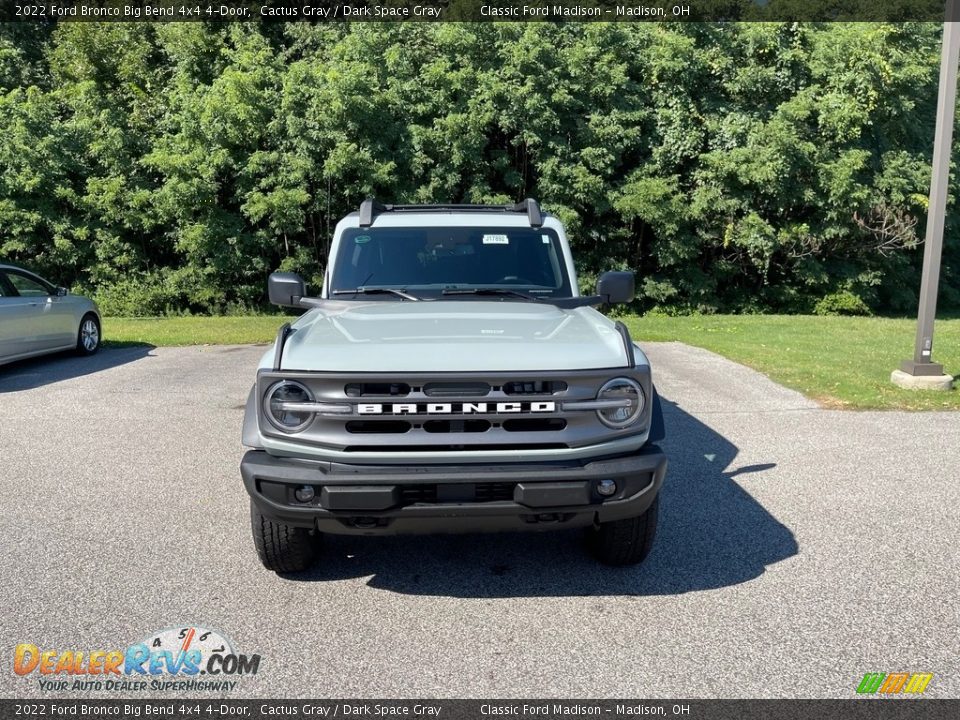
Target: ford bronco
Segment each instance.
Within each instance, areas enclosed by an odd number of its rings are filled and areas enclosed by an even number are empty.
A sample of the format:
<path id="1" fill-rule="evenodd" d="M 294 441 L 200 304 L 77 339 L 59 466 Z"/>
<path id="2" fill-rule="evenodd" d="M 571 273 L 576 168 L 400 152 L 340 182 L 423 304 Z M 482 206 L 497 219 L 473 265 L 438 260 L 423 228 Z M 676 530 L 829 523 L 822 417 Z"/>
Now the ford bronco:
<path id="1" fill-rule="evenodd" d="M 665 434 L 649 362 L 622 324 L 608 319 L 592 306 L 631 301 L 635 290 L 632 272 L 607 272 L 599 277 L 596 296 L 580 296 L 571 250 L 561 222 L 530 199 L 516 205 L 384 205 L 370 199 L 336 225 L 320 296 L 308 296 L 303 279 L 292 273 L 274 272 L 267 281 L 270 302 L 307 311 L 281 328 L 273 348 L 263 356 L 245 411 L 241 475 L 250 496 L 253 543 L 265 568 L 279 572 L 303 571 L 313 563 L 320 535 L 546 530 L 585 527 L 590 548 L 601 562 L 618 566 L 642 562 L 652 547 L 657 524 L 658 496 L 668 461 L 656 444 Z"/>

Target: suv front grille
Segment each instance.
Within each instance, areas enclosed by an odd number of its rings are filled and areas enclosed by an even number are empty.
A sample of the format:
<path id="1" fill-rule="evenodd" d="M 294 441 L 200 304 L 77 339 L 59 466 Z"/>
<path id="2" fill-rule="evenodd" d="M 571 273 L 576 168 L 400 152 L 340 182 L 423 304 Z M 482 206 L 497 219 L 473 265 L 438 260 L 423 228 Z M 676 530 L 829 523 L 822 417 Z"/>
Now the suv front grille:
<path id="1" fill-rule="evenodd" d="M 555 380 L 549 377 L 557 372 L 544 373 L 545 377 L 514 373 L 428 374 L 424 373 L 351 375 L 347 373 L 261 372 L 258 388 L 263 395 L 281 378 L 292 378 L 307 386 L 315 402 L 336 408 L 351 407 L 353 412 L 338 414 L 338 410 L 317 414 L 310 426 L 292 436 L 280 433 L 261 413 L 260 428 L 267 435 L 348 453 L 430 453 L 510 451 L 522 454 L 526 451 L 569 449 L 605 442 L 629 431 L 614 431 L 602 424 L 594 410 L 565 408 L 564 404 L 594 401 L 600 388 L 615 374 L 632 375 L 630 371 L 599 369 L 572 371 Z"/>
<path id="2" fill-rule="evenodd" d="M 360 420 L 347 420 L 343 426 L 349 435 L 387 436 L 408 435 L 400 443 L 387 445 L 377 442 L 360 445 L 351 443 L 342 449 L 346 452 L 435 452 L 474 450 L 556 449 L 569 447 L 565 442 L 518 442 L 512 445 L 504 433 L 516 437 L 522 433 L 560 433 L 567 427 L 568 419 L 554 415 L 546 416 L 524 413 L 519 417 L 501 413 L 446 417 L 405 411 L 403 415 Z M 366 402 L 384 405 L 410 403 L 422 409 L 430 403 L 451 403 L 455 408 L 461 403 L 496 403 L 540 400 L 547 396 L 564 397 L 569 387 L 567 381 L 510 379 L 504 382 L 491 382 L 480 380 L 425 380 L 421 381 L 348 382 L 343 387 L 347 398 L 362 398 Z M 427 440 L 421 433 L 429 435 L 470 435 L 476 437 L 487 436 L 482 444 L 475 442 L 440 444 L 429 442 L 414 442 L 414 436 Z M 337 423 L 335 418 L 323 418 L 323 424 Z M 493 435 L 503 440 L 495 443 Z"/>

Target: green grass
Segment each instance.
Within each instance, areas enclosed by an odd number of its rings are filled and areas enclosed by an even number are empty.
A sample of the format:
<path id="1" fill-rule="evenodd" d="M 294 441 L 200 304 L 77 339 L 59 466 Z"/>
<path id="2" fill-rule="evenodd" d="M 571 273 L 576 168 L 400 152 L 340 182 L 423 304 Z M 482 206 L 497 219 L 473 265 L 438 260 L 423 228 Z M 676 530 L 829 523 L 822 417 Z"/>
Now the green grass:
<path id="1" fill-rule="evenodd" d="M 777 382 L 799 391 L 826 406 L 856 409 L 960 409 L 960 392 L 915 391 L 902 389 L 889 382 L 890 373 L 905 359 L 912 357 L 916 321 L 907 319 L 754 315 L 740 316 L 719 315 L 674 317 L 652 316 L 624 318 L 634 338 L 640 341 L 678 341 L 705 348 L 764 373 Z M 960 320 L 939 320 L 935 327 L 934 359 L 953 375 L 960 371 Z"/>
<path id="2" fill-rule="evenodd" d="M 278 329 L 283 323 L 293 319 L 280 316 L 233 316 L 217 317 L 187 316 L 183 317 L 140 318 L 104 318 L 103 323 L 104 339 L 107 344 L 148 344 L 156 346 L 221 345 L 267 343 L 275 339 Z"/>
<path id="3" fill-rule="evenodd" d="M 777 382 L 797 390 L 827 406 L 856 409 L 960 409 L 960 392 L 909 391 L 890 384 L 889 373 L 912 354 L 915 320 L 902 319 L 750 315 L 744 316 L 721 315 L 672 317 L 652 316 L 624 318 L 637 341 L 677 341 L 700 346 L 763 372 Z M 268 343 L 273 340 L 280 325 L 290 319 L 280 316 L 192 317 L 158 318 L 105 318 L 104 331 L 108 344 L 144 343 L 158 346 L 179 345 Z M 935 330 L 935 358 L 954 374 L 960 371 L 960 319 L 938 320 Z"/>

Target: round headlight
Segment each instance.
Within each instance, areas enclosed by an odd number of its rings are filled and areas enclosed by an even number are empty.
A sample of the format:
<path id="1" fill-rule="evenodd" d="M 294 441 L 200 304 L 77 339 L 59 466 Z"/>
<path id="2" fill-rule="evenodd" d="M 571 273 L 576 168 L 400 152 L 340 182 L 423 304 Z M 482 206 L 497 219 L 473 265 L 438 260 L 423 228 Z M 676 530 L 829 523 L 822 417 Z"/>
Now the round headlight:
<path id="1" fill-rule="evenodd" d="M 268 418 L 273 425 L 284 432 L 293 433 L 298 432 L 306 428 L 313 420 L 315 413 L 299 408 L 292 407 L 293 404 L 313 402 L 313 398 L 308 389 L 300 383 L 293 381 L 283 381 L 272 386 L 266 395 L 265 411 Z"/>
<path id="2" fill-rule="evenodd" d="M 604 384 L 597 395 L 597 400 L 614 400 L 619 402 L 616 406 L 597 410 L 598 417 L 606 426 L 617 429 L 625 428 L 635 422 L 640 416 L 644 408 L 645 398 L 641 386 L 633 380 L 626 378 L 616 378 Z"/>

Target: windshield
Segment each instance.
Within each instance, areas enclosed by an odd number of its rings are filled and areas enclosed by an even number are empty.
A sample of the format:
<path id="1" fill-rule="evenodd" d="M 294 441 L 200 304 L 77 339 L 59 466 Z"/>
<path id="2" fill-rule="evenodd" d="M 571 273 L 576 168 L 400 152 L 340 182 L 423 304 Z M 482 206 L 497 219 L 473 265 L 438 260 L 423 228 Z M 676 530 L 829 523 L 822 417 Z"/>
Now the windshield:
<path id="1" fill-rule="evenodd" d="M 546 228 L 516 227 L 501 228 L 491 227 L 403 228 L 351 228 L 343 233 L 334 264 L 329 293 L 350 299 L 344 291 L 366 288 L 394 288 L 413 292 L 420 297 L 442 297 L 444 290 L 501 288 L 546 298 L 571 297 L 570 283 L 557 234 Z M 386 295 L 366 296 L 362 299 L 398 300 L 397 296 Z M 461 294 L 447 299 L 464 299 Z"/>

